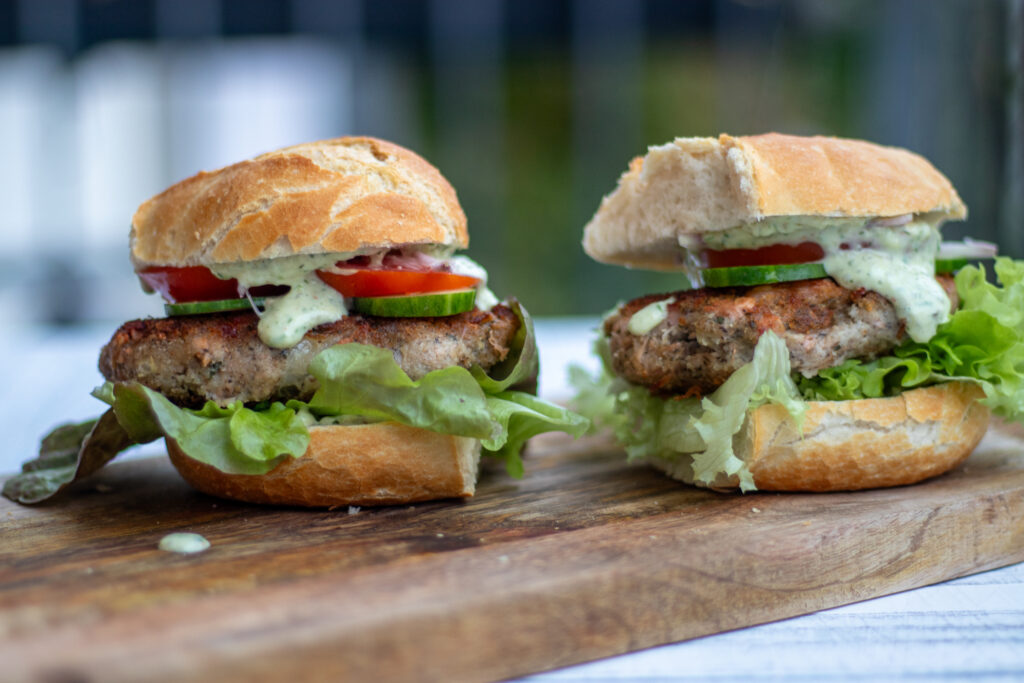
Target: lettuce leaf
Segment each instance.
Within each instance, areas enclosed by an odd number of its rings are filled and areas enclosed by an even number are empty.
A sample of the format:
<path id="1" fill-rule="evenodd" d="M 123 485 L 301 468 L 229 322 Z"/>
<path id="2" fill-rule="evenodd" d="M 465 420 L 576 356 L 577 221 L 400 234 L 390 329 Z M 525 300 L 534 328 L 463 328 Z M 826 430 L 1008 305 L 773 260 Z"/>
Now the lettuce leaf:
<path id="1" fill-rule="evenodd" d="M 520 454 L 527 440 L 541 433 L 553 431 L 562 431 L 578 437 L 586 433 L 590 423 L 583 416 L 527 393 L 519 391 L 506 391 L 486 397 L 493 420 L 500 426 L 498 434 L 481 442 L 486 452 L 503 460 L 507 471 L 513 477 L 523 477 L 524 468 Z"/>
<path id="2" fill-rule="evenodd" d="M 500 427 L 492 423 L 484 392 L 468 370 L 460 367 L 451 367 L 433 371 L 416 381 L 412 380 L 395 361 L 390 350 L 359 344 L 344 344 L 324 350 L 310 363 L 309 372 L 318 380 L 320 387 L 308 404 L 311 412 L 316 416 L 358 415 L 373 421 L 393 420 L 411 426 L 427 428 L 438 432 L 486 439 L 496 435 Z"/>
<path id="3" fill-rule="evenodd" d="M 271 470 L 287 456 L 298 457 L 305 451 L 309 441 L 308 432 L 301 415 L 279 403 L 274 403 L 261 410 L 252 410 L 238 401 L 224 408 L 210 401 L 200 410 L 191 410 L 176 406 L 159 393 L 137 383 L 123 384 L 106 383 L 93 394 L 109 403 L 120 425 L 135 443 L 144 443 L 163 437 L 173 439 L 184 453 L 199 461 L 231 474 L 263 474 Z"/>
<path id="4" fill-rule="evenodd" d="M 569 384 L 576 392 L 570 404 L 577 413 L 586 417 L 590 422 L 589 433 L 595 433 L 606 429 L 616 431 L 627 419 L 625 415 L 616 410 L 617 394 L 611 387 L 615 383 L 612 374 L 606 371 L 593 376 L 581 366 L 573 364 L 568 367 L 568 376 Z M 629 387 L 624 382 L 619 390 L 626 391 Z"/>
<path id="5" fill-rule="evenodd" d="M 326 349 L 311 363 L 309 370 L 318 380 L 320 388 L 309 402 L 309 411 L 317 416 L 358 415 L 372 421 L 389 420 L 442 433 L 479 438 L 486 451 L 504 459 L 509 473 L 520 477 L 524 469 L 519 455 L 526 440 L 540 432 L 565 431 L 576 436 L 582 435 L 589 423 L 581 416 L 524 392 L 502 389 L 532 377 L 536 373 L 517 363 L 500 379 L 459 367 L 450 367 L 434 371 L 415 381 L 408 377 L 388 350 L 357 344 L 345 344 Z"/>
<path id="6" fill-rule="evenodd" d="M 527 310 L 516 300 L 512 299 L 508 304 L 520 320 L 520 325 L 510 344 L 510 352 L 504 360 L 487 371 L 478 366 L 471 367 L 471 372 L 483 391 L 488 394 L 497 394 L 510 389 L 516 389 L 536 393 L 539 364 L 539 354 L 532 319 Z"/>
<path id="7" fill-rule="evenodd" d="M 397 364 L 391 351 L 361 344 L 341 344 L 320 352 L 309 367 L 320 387 L 308 403 L 294 401 L 249 407 L 237 402 L 223 408 L 211 401 L 197 411 L 176 406 L 160 394 L 137 383 L 104 384 L 93 394 L 112 407 L 98 421 L 58 428 L 44 440 L 39 458 L 24 464 L 22 473 L 7 481 L 3 494 L 22 503 L 34 503 L 50 498 L 72 482 L 90 474 L 131 445 L 164 437 L 173 439 L 186 455 L 230 474 L 264 474 L 288 457 L 301 457 L 309 443 L 308 425 L 393 421 L 438 432 L 480 439 L 485 450 L 504 460 L 509 473 L 519 477 L 524 472 L 520 454 L 527 439 L 545 431 L 565 431 L 579 437 L 590 424 L 584 417 L 514 388 L 535 384 L 538 371 L 538 356 L 531 318 L 515 300 L 509 304 L 521 321 L 507 359 L 487 372 L 480 368 L 449 367 L 432 372 L 414 381 Z"/>
<path id="8" fill-rule="evenodd" d="M 791 377 L 789 354 L 784 342 L 772 332 L 766 332 L 758 341 L 752 361 L 739 369 L 711 395 L 703 399 L 674 397 L 665 399 L 653 396 L 645 389 L 614 377 L 610 371 L 603 338 L 598 344 L 598 352 L 605 360 L 605 370 L 599 378 L 593 379 L 577 368 L 570 376 L 578 392 L 571 405 L 597 425 L 611 428 L 631 459 L 659 459 L 670 468 L 685 472 L 685 477 L 710 487 L 736 476 L 743 491 L 755 488 L 746 464 L 733 451 L 733 438 L 741 429 L 748 409 L 769 402 L 782 404 L 799 425 L 806 407 Z"/>
<path id="9" fill-rule="evenodd" d="M 748 410 L 770 402 L 782 404 L 799 424 L 806 408 L 790 375 L 789 351 L 782 339 L 769 330 L 761 336 L 755 348 L 752 361 L 739 368 L 712 394 L 701 401 L 702 412 L 699 417 L 692 418 L 691 424 L 703 441 L 704 449 L 693 454 L 693 475 L 696 482 L 710 486 L 722 473 L 728 477 L 737 476 L 741 490 L 751 490 L 755 488 L 752 476 L 745 463 L 734 454 L 732 437 L 740 431 Z"/>
<path id="10" fill-rule="evenodd" d="M 845 400 L 891 396 L 904 390 L 952 380 L 974 381 L 986 392 L 985 403 L 997 414 L 1012 420 L 1024 420 L 1024 262 L 998 257 L 995 262 L 995 272 L 999 285 L 988 283 L 984 266 L 969 266 L 962 269 L 954 278 L 962 304 L 948 322 L 940 326 L 932 339 L 925 343 L 908 342 L 895 349 L 892 354 L 869 362 L 853 360 L 823 371 L 813 378 L 795 377 L 802 395 L 806 400 Z"/>
<path id="11" fill-rule="evenodd" d="M 113 410 L 108 410 L 100 418 L 77 424 L 64 424 L 55 429 L 42 440 L 38 457 L 23 464 L 22 473 L 7 480 L 4 484 L 2 494 L 10 499 L 23 504 L 39 503 L 66 489 L 73 482 L 95 472 L 121 452 L 137 442 L 121 426 Z"/>

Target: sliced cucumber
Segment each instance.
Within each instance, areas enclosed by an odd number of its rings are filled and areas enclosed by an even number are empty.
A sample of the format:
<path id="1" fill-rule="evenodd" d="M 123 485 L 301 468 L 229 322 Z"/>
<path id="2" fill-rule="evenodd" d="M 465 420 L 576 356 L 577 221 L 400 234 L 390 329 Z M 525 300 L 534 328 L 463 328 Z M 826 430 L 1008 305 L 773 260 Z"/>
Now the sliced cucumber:
<path id="1" fill-rule="evenodd" d="M 453 291 L 414 295 L 364 298 L 351 299 L 351 310 L 360 314 L 383 317 L 438 317 L 452 315 L 472 310 L 475 305 L 476 290 L 469 289 Z M 204 314 L 251 309 L 252 305 L 248 298 L 195 302 L 169 303 L 164 305 L 167 316 L 179 316 Z M 255 298 L 251 302 L 262 308 L 265 298 Z"/>
<path id="2" fill-rule="evenodd" d="M 711 287 L 748 286 L 827 277 L 824 266 L 819 263 L 804 263 L 755 266 L 742 266 L 704 269 L 700 272 L 705 286 Z M 935 260 L 935 272 L 938 274 L 955 272 L 969 263 L 967 258 L 941 258 Z"/>
<path id="3" fill-rule="evenodd" d="M 452 315 L 472 310 L 475 304 L 476 291 L 472 289 L 412 295 L 363 298 L 356 298 L 351 301 L 351 310 L 365 315 L 385 317 L 435 317 Z"/>
<path id="4" fill-rule="evenodd" d="M 749 286 L 799 280 L 823 278 L 827 276 L 824 266 L 819 263 L 801 263 L 758 266 L 742 266 L 704 269 L 700 272 L 705 286 L 710 287 Z"/>
<path id="5" fill-rule="evenodd" d="M 168 316 L 176 316 L 204 314 L 238 310 L 246 310 L 251 309 L 252 305 L 263 306 L 264 298 L 253 298 L 251 304 L 248 298 L 240 298 L 238 299 L 230 299 L 209 301 L 174 303 L 164 304 L 165 311 Z"/>
<path id="6" fill-rule="evenodd" d="M 968 258 L 937 258 L 935 262 L 935 270 L 936 274 L 951 273 L 955 272 L 968 264 Z"/>

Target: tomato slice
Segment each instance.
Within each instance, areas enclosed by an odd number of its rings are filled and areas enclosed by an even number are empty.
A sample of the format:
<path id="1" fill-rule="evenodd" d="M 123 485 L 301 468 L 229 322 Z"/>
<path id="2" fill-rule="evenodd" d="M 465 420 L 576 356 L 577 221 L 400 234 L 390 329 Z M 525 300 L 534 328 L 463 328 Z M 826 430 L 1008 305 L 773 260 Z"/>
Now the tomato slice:
<path id="1" fill-rule="evenodd" d="M 708 268 L 744 266 L 773 265 L 803 263 L 818 261 L 824 257 L 824 252 L 821 246 L 812 242 L 803 242 L 795 245 L 779 244 L 753 249 L 705 250 Z"/>
<path id="2" fill-rule="evenodd" d="M 465 289 L 471 288 L 479 284 L 479 279 L 464 275 L 434 271 L 359 269 L 348 273 L 337 273 L 318 271 L 318 277 L 346 297 L 371 297 L 394 296 Z"/>
<path id="3" fill-rule="evenodd" d="M 220 300 L 225 299 L 234 299 L 239 297 L 237 279 L 224 280 L 216 277 L 208 268 L 201 266 L 183 267 L 153 266 L 138 273 L 140 280 L 151 289 L 159 293 L 170 303 Z M 253 288 L 248 291 L 254 296 L 271 296 L 283 293 L 288 288 L 270 285 Z"/>
<path id="4" fill-rule="evenodd" d="M 318 271 L 318 277 L 347 297 L 370 297 L 395 296 L 474 288 L 479 282 L 477 278 L 445 272 L 422 270 L 357 269 L 347 274 Z M 239 298 L 237 279 L 218 279 L 208 268 L 201 266 L 186 267 L 154 266 L 138 273 L 140 280 L 170 303 L 210 301 Z M 288 290 L 285 286 L 266 285 L 249 289 L 252 296 L 276 296 Z"/>

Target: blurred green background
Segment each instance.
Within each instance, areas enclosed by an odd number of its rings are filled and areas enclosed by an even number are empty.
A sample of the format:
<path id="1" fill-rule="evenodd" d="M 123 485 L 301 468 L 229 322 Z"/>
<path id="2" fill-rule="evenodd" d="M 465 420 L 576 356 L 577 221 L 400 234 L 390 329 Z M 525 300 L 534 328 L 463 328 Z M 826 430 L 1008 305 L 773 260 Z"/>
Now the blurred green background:
<path id="1" fill-rule="evenodd" d="M 967 223 L 948 225 L 946 236 L 997 240 L 1005 253 L 1023 257 L 1022 4 L 1020 0 L 760 0 L 432 0 L 428 2 L 353 0 L 17 0 L 0 3 L 0 142 L 0 199 L 9 209 L 0 221 L 0 317 L 14 322 L 70 324 L 160 314 L 159 302 L 138 292 L 127 259 L 127 226 L 134 207 L 173 181 L 287 144 L 346 134 L 377 134 L 415 149 L 441 169 L 456 188 L 470 221 L 470 255 L 488 268 L 498 295 L 515 294 L 537 315 L 595 314 L 639 293 L 679 288 L 681 277 L 596 265 L 578 247 L 583 226 L 634 155 L 679 136 L 781 132 L 859 137 L 910 148 L 926 156 L 952 180 L 971 209 Z"/>

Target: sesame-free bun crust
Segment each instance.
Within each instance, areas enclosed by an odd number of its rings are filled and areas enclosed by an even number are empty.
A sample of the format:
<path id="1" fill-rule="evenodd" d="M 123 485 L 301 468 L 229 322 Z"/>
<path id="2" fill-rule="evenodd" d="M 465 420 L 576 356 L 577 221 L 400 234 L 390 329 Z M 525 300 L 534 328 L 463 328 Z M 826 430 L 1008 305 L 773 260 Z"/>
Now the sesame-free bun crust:
<path id="1" fill-rule="evenodd" d="M 723 230 L 773 217 L 892 217 L 907 214 L 927 215 L 931 221 L 964 218 L 966 209 L 950 182 L 925 159 L 904 149 L 885 147 L 864 141 L 824 137 L 801 137 L 771 133 L 752 137 L 678 138 L 670 143 L 650 148 L 646 156 L 633 160 L 614 191 L 604 198 L 599 209 L 585 229 L 583 248 L 594 259 L 608 263 L 656 269 L 678 269 L 677 257 L 680 238 Z"/>
<path id="2" fill-rule="evenodd" d="M 465 248 L 468 244 L 467 222 L 453 189 L 437 169 L 416 154 L 398 145 L 369 137 L 346 137 L 285 148 L 211 172 L 203 172 L 180 182 L 142 204 L 133 218 L 130 238 L 132 259 L 137 269 L 155 265 L 166 266 L 210 265 L 302 254 L 366 252 L 403 245 L 438 245 Z"/>
<path id="3" fill-rule="evenodd" d="M 229 474 L 186 456 L 172 439 L 166 439 L 168 453 L 173 464 L 187 482 L 202 492 L 223 498 L 255 503 L 325 507 L 344 505 L 383 505 L 472 496 L 475 490 L 480 450 L 480 440 L 448 435 L 389 422 L 365 425 L 310 427 L 310 445 L 302 457 L 288 459 L 265 475 Z"/>
<path id="4" fill-rule="evenodd" d="M 944 473 L 961 463 L 977 446 L 989 425 L 990 411 L 978 401 L 985 393 L 974 383 L 951 382 L 906 392 L 891 398 L 809 403 L 801 437 L 784 407 L 768 403 L 749 413 L 742 432 L 734 442 L 735 453 L 747 463 L 757 489 L 776 491 L 843 491 L 911 484 Z M 694 484 L 689 459 L 681 458 L 672 462 L 651 459 L 651 464 L 678 479 Z M 737 478 L 715 480 L 713 488 L 737 488 Z"/>

